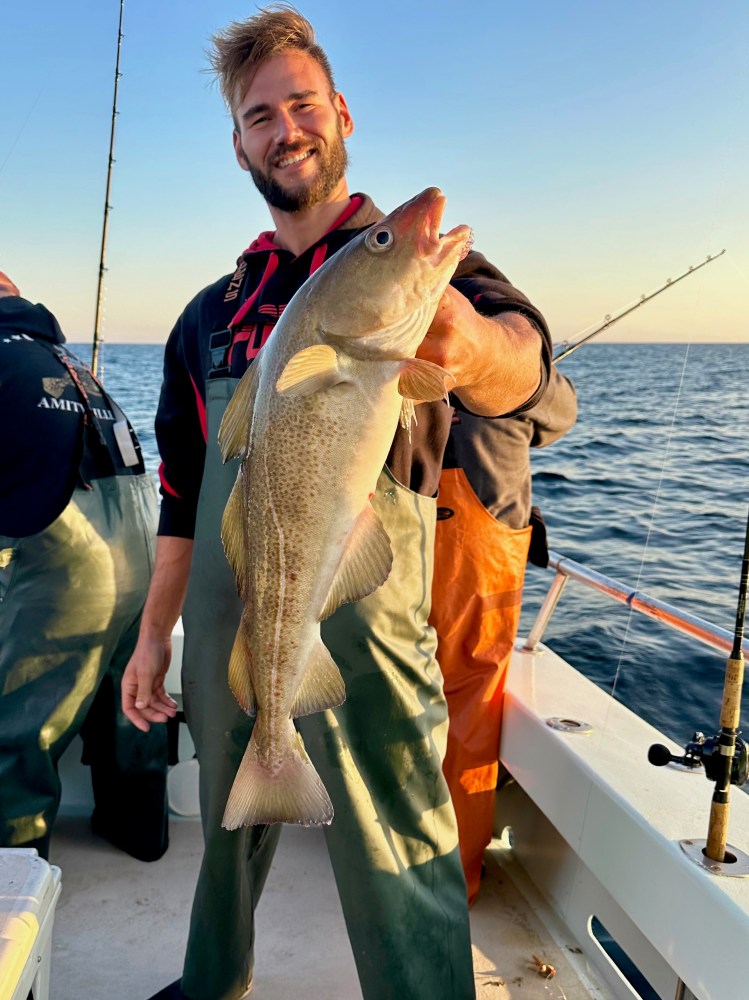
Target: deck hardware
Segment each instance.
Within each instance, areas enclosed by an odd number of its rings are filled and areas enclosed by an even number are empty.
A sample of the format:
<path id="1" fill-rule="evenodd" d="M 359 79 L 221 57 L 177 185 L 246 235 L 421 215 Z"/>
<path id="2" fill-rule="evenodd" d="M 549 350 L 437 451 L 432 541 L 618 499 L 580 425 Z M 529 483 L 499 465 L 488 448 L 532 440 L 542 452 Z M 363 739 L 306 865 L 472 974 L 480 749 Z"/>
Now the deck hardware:
<path id="1" fill-rule="evenodd" d="M 527 648 L 526 641 L 521 638 L 515 641 L 514 646 L 515 651 L 520 654 L 525 655 L 531 654 L 536 657 L 540 657 L 545 655 L 547 651 L 545 647 L 539 646 L 532 648 Z"/>
<path id="2" fill-rule="evenodd" d="M 705 854 L 706 839 L 686 839 L 679 842 L 681 848 L 690 860 L 713 875 L 740 878 L 749 878 L 749 855 L 727 843 L 723 862 L 718 862 L 711 859 Z"/>
<path id="3" fill-rule="evenodd" d="M 565 717 L 551 717 L 546 720 L 546 724 L 553 729 L 564 732 L 582 734 L 589 734 L 593 731 L 593 727 L 588 723 L 578 720 Z"/>

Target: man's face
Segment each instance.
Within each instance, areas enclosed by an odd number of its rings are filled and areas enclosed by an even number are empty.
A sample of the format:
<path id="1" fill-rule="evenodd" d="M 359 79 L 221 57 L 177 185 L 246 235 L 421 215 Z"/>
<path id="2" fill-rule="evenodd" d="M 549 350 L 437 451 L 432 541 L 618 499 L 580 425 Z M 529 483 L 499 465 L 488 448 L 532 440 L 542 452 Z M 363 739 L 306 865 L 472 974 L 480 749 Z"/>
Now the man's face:
<path id="1" fill-rule="evenodd" d="M 306 53 L 292 50 L 272 58 L 258 69 L 250 85 L 234 109 L 235 122 L 234 149 L 240 166 L 249 171 L 258 189 L 269 205 L 287 212 L 302 211 L 326 200 L 343 182 L 347 161 L 344 139 L 353 132 L 353 124 L 344 99 L 340 94 L 331 95 L 329 82 L 321 66 Z"/>

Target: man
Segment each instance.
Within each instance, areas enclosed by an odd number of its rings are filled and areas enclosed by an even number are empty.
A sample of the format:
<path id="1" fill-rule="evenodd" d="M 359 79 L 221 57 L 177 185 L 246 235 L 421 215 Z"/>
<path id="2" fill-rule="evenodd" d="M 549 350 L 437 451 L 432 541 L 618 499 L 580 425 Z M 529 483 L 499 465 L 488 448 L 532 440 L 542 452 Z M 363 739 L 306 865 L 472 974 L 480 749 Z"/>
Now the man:
<path id="1" fill-rule="evenodd" d="M 456 814 L 469 906 L 479 893 L 484 851 L 493 834 L 500 728 L 505 679 L 519 623 L 526 561 L 545 566 L 548 561 L 544 525 L 537 511 L 532 511 L 530 448 L 547 446 L 565 434 L 575 423 L 578 408 L 573 384 L 554 367 L 545 396 L 533 408 L 505 419 L 487 420 L 456 410 L 440 477 L 435 553 L 435 569 L 430 620 L 438 635 L 438 656 L 450 718 L 444 770 Z"/>
<path id="2" fill-rule="evenodd" d="M 236 475 L 235 463 L 222 467 L 215 438 L 226 401 L 295 291 L 323 261 L 383 216 L 365 195 L 348 195 L 345 144 L 354 122 L 309 23 L 292 9 L 278 5 L 216 35 L 212 60 L 234 120 L 234 149 L 239 165 L 250 173 L 269 208 L 276 230 L 261 234 L 241 257 L 236 271 L 201 292 L 184 311 L 168 341 L 156 430 L 162 457 L 162 508 L 156 567 L 138 645 L 123 682 L 124 712 L 143 730 L 175 713 L 162 685 L 169 660 L 169 634 L 184 604 L 183 696 L 199 760 L 205 852 L 196 892 L 182 979 L 156 996 L 194 1000 L 235 1000 L 250 992 L 253 965 L 254 913 L 280 832 L 279 825 L 228 832 L 220 826 L 229 791 L 252 726 L 228 690 L 227 667 L 241 609 L 219 538 L 221 515 Z M 436 488 L 452 409 L 442 402 L 420 405 L 412 437 L 399 430 L 373 501 L 393 542 L 395 562 L 386 584 L 368 598 L 342 607 L 323 624 L 323 638 L 346 680 L 347 699 L 341 707 L 298 720 L 307 751 L 330 793 L 337 813 L 326 835 L 364 998 L 452 997 L 461 1000 L 474 996 L 469 926 L 454 814 L 442 773 L 446 717 L 433 633 L 428 624 Z M 461 264 L 453 286 L 447 289 L 419 355 L 446 368 L 456 378 L 456 400 L 476 413 L 495 415 L 533 404 L 545 388 L 549 362 L 549 338 L 538 312 L 486 260 L 473 253 Z M 487 315 L 477 313 L 469 301 L 483 293 Z"/>
<path id="3" fill-rule="evenodd" d="M 57 762 L 79 731 L 84 740 L 84 758 L 91 766 L 95 808 L 92 819 L 94 830 L 131 855 L 146 861 L 161 857 L 168 845 L 166 791 L 167 749 L 166 732 L 136 733 L 120 711 L 119 689 L 123 670 L 134 648 L 153 561 L 157 500 L 154 479 L 145 473 L 137 439 L 122 411 L 68 348 L 55 317 L 44 306 L 26 301 L 8 277 L 0 272 L 0 658 L 0 845 L 34 848 L 46 859 L 61 793 Z"/>

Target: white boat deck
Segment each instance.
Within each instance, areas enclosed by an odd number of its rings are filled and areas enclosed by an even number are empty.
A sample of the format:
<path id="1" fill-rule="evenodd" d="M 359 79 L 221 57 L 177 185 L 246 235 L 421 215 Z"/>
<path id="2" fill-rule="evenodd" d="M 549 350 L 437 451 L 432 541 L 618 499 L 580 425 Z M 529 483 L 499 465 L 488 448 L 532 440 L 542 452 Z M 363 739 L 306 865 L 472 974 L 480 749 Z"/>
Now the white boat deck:
<path id="1" fill-rule="evenodd" d="M 487 853 L 487 875 L 471 918 L 478 1000 L 633 1000 L 641 996 L 606 955 L 593 926 L 598 919 L 664 1000 L 678 996 L 703 1000 L 738 1000 L 749 995 L 741 955 L 749 933 L 749 879 L 716 877 L 693 863 L 679 847 L 679 839 L 699 837 L 706 828 L 711 786 L 701 776 L 649 765 L 647 747 L 663 737 L 545 648 L 534 654 L 516 653 L 509 673 L 500 759 L 514 779 L 499 794 L 495 830 L 511 829 L 512 843 L 496 840 Z M 194 885 L 201 857 L 201 831 L 198 819 L 173 816 L 169 851 L 152 865 L 135 861 L 89 833 L 87 776 L 71 748 L 63 761 L 64 810 L 54 831 L 50 861 L 62 869 L 62 893 L 57 907 L 52 944 L 50 1000 L 145 1000 L 180 974 Z M 361 995 L 321 830 L 286 827 L 258 910 L 254 1000 L 358 1000 Z M 729 846 L 749 855 L 749 797 L 737 792 L 733 798 Z M 175 806 L 188 814 L 196 810 L 191 751 L 183 756 L 182 779 L 172 784 Z M 590 734 L 558 732 L 546 723 L 552 717 L 590 722 Z M 558 973 L 547 981 L 533 969 L 533 954 L 555 967 Z M 465 1000 L 446 996 L 403 1000 Z"/>
<path id="2" fill-rule="evenodd" d="M 54 923 L 50 1000 L 144 1000 L 179 976 L 202 840 L 199 821 L 177 817 L 171 821 L 171 844 L 163 859 L 149 865 L 129 858 L 90 832 L 87 816 L 61 816 L 54 834 L 51 862 L 62 868 L 62 890 Z M 285 826 L 279 850 L 258 910 L 254 1000 L 284 1000 L 298 996 L 310 1000 L 357 1000 L 361 995 L 322 833 L 315 830 Z M 557 942 L 539 917 L 533 901 L 528 902 L 497 863 L 503 851 L 499 847 L 487 855 L 488 874 L 471 916 L 477 989 L 479 1000 L 588 1000 L 608 996 L 582 981 L 575 966 L 585 975 L 574 945 L 557 927 Z M 534 953 L 557 967 L 556 977 L 546 980 L 531 968 Z"/>

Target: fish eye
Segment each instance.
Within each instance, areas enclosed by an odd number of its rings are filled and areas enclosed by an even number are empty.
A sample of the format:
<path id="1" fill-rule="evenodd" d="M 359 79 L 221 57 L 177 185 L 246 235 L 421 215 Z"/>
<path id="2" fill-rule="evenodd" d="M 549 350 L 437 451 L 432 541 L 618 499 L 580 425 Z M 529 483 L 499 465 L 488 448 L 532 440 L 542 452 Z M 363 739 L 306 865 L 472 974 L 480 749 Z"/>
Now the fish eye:
<path id="1" fill-rule="evenodd" d="M 394 243 L 394 235 L 391 229 L 385 226 L 379 226 L 369 230 L 365 238 L 365 243 L 368 248 L 376 253 L 383 252 L 390 249 Z"/>

